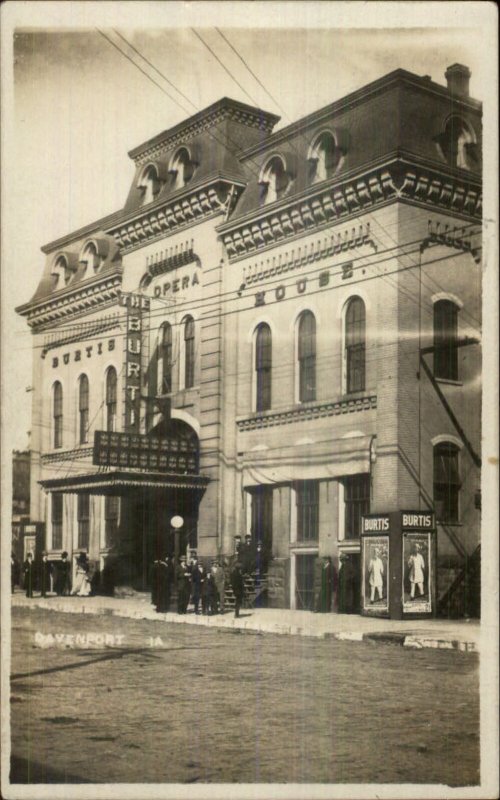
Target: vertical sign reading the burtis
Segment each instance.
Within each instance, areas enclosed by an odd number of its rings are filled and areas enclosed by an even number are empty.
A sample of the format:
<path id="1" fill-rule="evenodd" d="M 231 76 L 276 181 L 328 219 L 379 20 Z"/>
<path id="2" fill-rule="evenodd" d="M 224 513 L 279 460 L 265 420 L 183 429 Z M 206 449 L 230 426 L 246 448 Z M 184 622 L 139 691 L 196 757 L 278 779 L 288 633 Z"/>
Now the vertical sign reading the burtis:
<path id="1" fill-rule="evenodd" d="M 127 294 L 120 294 L 120 305 L 127 309 L 126 320 L 125 360 L 124 367 L 125 377 L 124 432 L 140 432 L 140 411 L 141 367 L 143 320 L 144 311 L 148 311 L 150 306 L 150 299 L 141 295 Z"/>

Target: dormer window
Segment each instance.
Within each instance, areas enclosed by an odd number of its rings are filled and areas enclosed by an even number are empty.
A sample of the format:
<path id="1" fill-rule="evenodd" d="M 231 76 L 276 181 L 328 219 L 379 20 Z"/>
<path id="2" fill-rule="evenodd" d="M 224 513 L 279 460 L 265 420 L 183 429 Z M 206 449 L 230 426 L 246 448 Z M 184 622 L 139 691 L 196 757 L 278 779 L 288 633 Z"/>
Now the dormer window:
<path id="1" fill-rule="evenodd" d="M 84 266 L 84 271 L 96 273 L 100 265 L 100 259 L 97 250 L 96 246 L 93 242 L 89 242 L 85 247 L 80 259 L 80 263 Z"/>
<path id="2" fill-rule="evenodd" d="M 67 257 L 61 254 L 56 260 L 53 269 L 52 274 L 54 277 L 54 289 L 64 283 L 66 286 L 70 281 L 75 271 L 69 265 Z"/>
<path id="3" fill-rule="evenodd" d="M 259 183 L 261 194 L 261 202 L 268 204 L 276 201 L 282 198 L 288 192 L 290 185 L 290 176 L 287 171 L 284 161 L 280 156 L 274 156 L 267 162 L 262 171 Z"/>
<path id="4" fill-rule="evenodd" d="M 157 169 L 153 164 L 149 164 L 144 170 L 138 183 L 138 187 L 143 193 L 142 203 L 145 204 L 152 202 L 158 195 L 161 187 Z"/>
<path id="5" fill-rule="evenodd" d="M 445 159 L 451 166 L 466 169 L 470 169 L 474 167 L 477 162 L 477 145 L 474 133 L 467 123 L 459 117 L 453 116 L 447 122 L 443 133 L 437 138 L 437 142 L 442 154 Z"/>
<path id="6" fill-rule="evenodd" d="M 182 188 L 192 179 L 195 169 L 195 163 L 192 159 L 189 152 L 186 147 L 181 147 L 175 154 L 170 164 L 169 171 L 172 177 L 173 186 L 171 187 L 175 190 Z"/>
<path id="7" fill-rule="evenodd" d="M 331 177 L 336 171 L 339 165 L 342 154 L 331 132 L 325 131 L 316 138 L 310 150 L 308 158 L 310 173 L 310 180 L 314 182 L 322 181 Z"/>

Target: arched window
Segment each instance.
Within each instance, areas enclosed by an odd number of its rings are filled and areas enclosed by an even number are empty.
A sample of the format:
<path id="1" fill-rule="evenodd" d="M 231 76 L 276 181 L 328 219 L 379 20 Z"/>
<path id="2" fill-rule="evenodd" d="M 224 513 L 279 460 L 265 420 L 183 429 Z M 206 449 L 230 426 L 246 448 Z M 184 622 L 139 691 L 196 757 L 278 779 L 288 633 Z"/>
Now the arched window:
<path id="1" fill-rule="evenodd" d="M 194 386 L 195 349 L 195 330 L 193 317 L 188 316 L 184 322 L 184 388 L 188 389 Z"/>
<path id="2" fill-rule="evenodd" d="M 53 444 L 54 448 L 62 448 L 63 432 L 63 391 L 61 383 L 58 381 L 54 384 L 53 391 L 53 434 L 54 432 Z"/>
<path id="3" fill-rule="evenodd" d="M 365 339 L 366 317 L 365 306 L 362 298 L 356 297 L 350 300 L 346 309 L 345 318 L 345 348 L 346 370 L 346 388 L 348 393 L 365 390 L 365 352 L 366 344 Z"/>
<path id="4" fill-rule="evenodd" d="M 88 443 L 89 410 L 89 383 L 87 375 L 81 375 L 79 381 L 79 389 L 78 393 L 79 397 L 79 444 Z"/>
<path id="5" fill-rule="evenodd" d="M 436 517 L 440 522 L 459 522 L 459 498 L 461 485 L 459 467 L 459 449 L 454 443 L 444 442 L 435 445 L 433 455 L 434 475 L 433 479 L 434 489 L 434 501 Z"/>
<path id="6" fill-rule="evenodd" d="M 451 166 L 469 170 L 477 160 L 476 144 L 474 135 L 466 122 L 459 117 L 453 116 L 448 121 L 443 132 L 438 139 L 440 142 L 442 151 L 445 158 Z"/>
<path id="7" fill-rule="evenodd" d="M 298 325 L 298 359 L 299 381 L 299 401 L 304 402 L 311 401 L 316 399 L 316 324 L 314 315 L 309 311 L 304 311 L 300 317 Z"/>
<path id="8" fill-rule="evenodd" d="M 106 377 L 105 397 L 106 413 L 106 430 L 112 432 L 116 431 L 117 403 L 117 375 L 115 367 L 111 367 L 107 370 Z"/>
<path id="9" fill-rule="evenodd" d="M 339 164 L 341 156 L 341 152 L 337 147 L 333 135 L 328 131 L 321 134 L 315 141 L 310 151 L 309 159 L 310 171 L 310 179 L 314 181 L 321 181 L 327 179 L 333 175 Z"/>
<path id="10" fill-rule="evenodd" d="M 458 333 L 458 307 L 451 300 L 440 300 L 434 304 L 434 377 L 447 380 L 458 380 L 458 349 L 457 345 Z"/>
<path id="11" fill-rule="evenodd" d="M 144 171 L 139 182 L 138 187 L 143 193 L 142 203 L 145 204 L 152 202 L 157 196 L 160 190 L 160 183 L 157 171 L 154 165 L 149 165 Z"/>
<path id="12" fill-rule="evenodd" d="M 93 242 L 89 242 L 86 246 L 84 251 L 81 257 L 81 261 L 85 266 L 85 270 L 89 269 L 95 273 L 98 270 L 100 262 L 95 244 Z"/>
<path id="13" fill-rule="evenodd" d="M 158 394 L 162 395 L 172 392 L 172 326 L 167 322 L 162 325 L 160 331 L 160 335 L 158 355 Z"/>
<path id="14" fill-rule="evenodd" d="M 290 183 L 290 178 L 286 170 L 284 162 L 282 158 L 278 156 L 274 156 L 267 163 L 262 171 L 259 183 L 261 194 L 261 201 L 267 204 L 278 200 L 285 195 Z"/>
<path id="15" fill-rule="evenodd" d="M 271 408 L 271 379 L 272 357 L 272 337 L 270 327 L 266 323 L 262 323 L 256 328 L 255 345 L 255 364 L 256 386 L 256 411 L 264 411 Z"/>
<path id="16" fill-rule="evenodd" d="M 191 159 L 189 152 L 185 147 L 181 147 L 174 156 L 170 165 L 169 172 L 171 173 L 173 181 L 173 189 L 179 189 L 186 185 L 190 181 L 193 176 L 195 168 L 195 164 Z"/>
<path id="17" fill-rule="evenodd" d="M 55 283 L 54 288 L 60 284 L 60 278 L 62 277 L 65 286 L 69 283 L 75 271 L 70 267 L 67 257 L 61 254 L 57 259 L 54 265 L 52 274 L 55 279 Z"/>

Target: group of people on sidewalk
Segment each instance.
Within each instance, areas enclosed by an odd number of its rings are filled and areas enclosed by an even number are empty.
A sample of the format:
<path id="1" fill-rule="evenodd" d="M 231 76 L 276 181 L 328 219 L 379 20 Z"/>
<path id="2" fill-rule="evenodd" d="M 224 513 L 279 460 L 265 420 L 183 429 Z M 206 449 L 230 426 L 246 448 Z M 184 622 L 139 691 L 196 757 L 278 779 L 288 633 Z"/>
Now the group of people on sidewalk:
<path id="1" fill-rule="evenodd" d="M 244 597 L 244 577 L 241 563 L 237 560 L 231 566 L 226 562 L 214 560 L 207 569 L 194 555 L 188 563 L 187 556 L 181 556 L 176 569 L 172 556 L 167 555 L 154 559 L 150 577 L 152 603 L 160 614 L 170 610 L 171 600 L 175 587 L 177 598 L 177 614 L 185 615 L 191 602 L 195 614 L 215 615 L 225 613 L 225 602 L 226 586 L 231 585 L 235 603 L 235 617 L 239 616 Z"/>
<path id="2" fill-rule="evenodd" d="M 43 551 L 40 563 L 36 563 L 32 553 L 28 553 L 26 558 L 21 567 L 14 554 L 11 554 L 11 588 L 13 593 L 16 586 L 21 584 L 21 578 L 26 597 L 34 597 L 34 591 L 39 591 L 42 597 L 47 597 L 51 592 L 59 596 L 88 596 L 95 593 L 95 575 L 87 556 L 84 552 L 80 552 L 75 561 L 75 577 L 72 581 L 72 564 L 68 558 L 68 554 L 65 550 L 58 561 L 49 561 L 47 553 Z"/>

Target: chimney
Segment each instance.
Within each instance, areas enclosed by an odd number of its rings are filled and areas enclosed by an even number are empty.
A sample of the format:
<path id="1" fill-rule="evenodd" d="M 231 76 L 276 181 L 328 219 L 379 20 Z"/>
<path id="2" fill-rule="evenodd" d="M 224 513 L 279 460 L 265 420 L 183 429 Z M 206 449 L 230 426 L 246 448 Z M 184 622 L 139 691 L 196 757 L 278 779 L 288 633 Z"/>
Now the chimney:
<path id="1" fill-rule="evenodd" d="M 445 75 L 447 82 L 447 87 L 450 92 L 455 95 L 461 95 L 465 97 L 469 97 L 469 82 L 471 75 L 471 73 L 467 66 L 457 63 L 455 63 L 447 68 Z"/>

